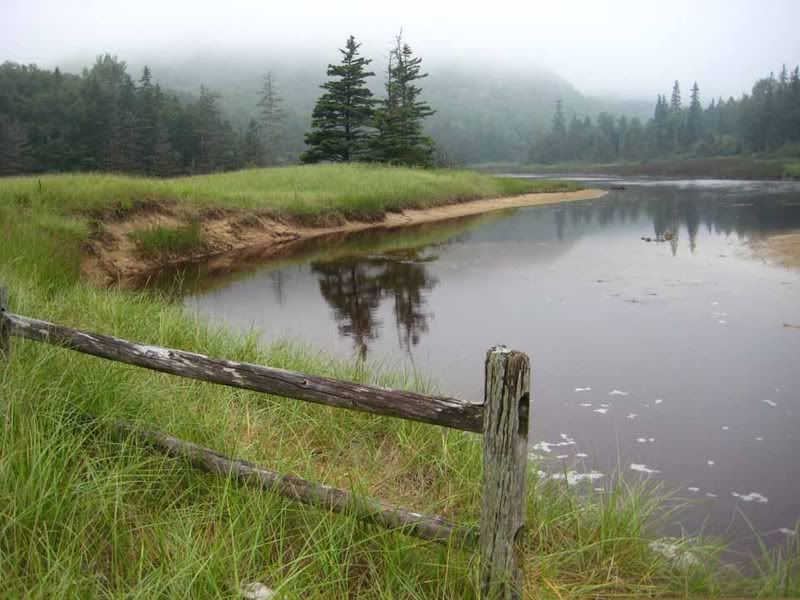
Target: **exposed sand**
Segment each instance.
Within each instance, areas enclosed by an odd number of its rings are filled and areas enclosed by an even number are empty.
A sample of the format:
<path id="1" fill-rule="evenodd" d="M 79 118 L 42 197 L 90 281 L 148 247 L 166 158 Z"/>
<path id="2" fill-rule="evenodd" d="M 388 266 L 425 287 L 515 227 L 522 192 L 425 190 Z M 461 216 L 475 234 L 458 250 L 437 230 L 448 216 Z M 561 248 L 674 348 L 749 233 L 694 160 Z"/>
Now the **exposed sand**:
<path id="1" fill-rule="evenodd" d="M 300 242 L 314 238 L 380 228 L 389 229 L 456 218 L 510 208 L 595 199 L 605 194 L 603 190 L 587 189 L 575 192 L 537 193 L 467 202 L 420 210 L 410 210 L 387 214 L 382 220 L 371 222 L 349 221 L 333 227 L 306 227 L 280 221 L 261 215 L 243 212 L 211 212 L 203 217 L 202 226 L 207 245 L 202 251 L 191 254 L 147 258 L 140 255 L 129 235 L 132 231 L 157 225 L 176 226 L 188 222 L 192 215 L 181 213 L 179 208 L 161 206 L 154 210 L 137 212 L 123 219 L 104 222 L 101 229 L 85 247 L 82 273 L 90 280 L 100 285 L 133 285 L 162 268 L 195 262 L 212 262 L 214 270 L 235 269 L 237 262 L 247 255 L 265 258 L 287 253 Z"/>
<path id="2" fill-rule="evenodd" d="M 750 240 L 750 245 L 755 256 L 786 268 L 795 269 L 800 269 L 800 231 L 790 233 L 778 234 Z"/>

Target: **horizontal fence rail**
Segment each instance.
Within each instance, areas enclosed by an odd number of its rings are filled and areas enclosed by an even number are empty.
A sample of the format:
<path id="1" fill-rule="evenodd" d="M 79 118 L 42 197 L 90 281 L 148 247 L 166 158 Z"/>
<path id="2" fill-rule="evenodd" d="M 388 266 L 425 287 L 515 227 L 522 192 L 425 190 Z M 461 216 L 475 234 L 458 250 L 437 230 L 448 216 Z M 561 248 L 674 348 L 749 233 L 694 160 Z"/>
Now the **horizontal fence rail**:
<path id="1" fill-rule="evenodd" d="M 342 381 L 257 365 L 213 358 L 200 354 L 129 341 L 111 336 L 85 331 L 5 312 L 4 319 L 11 335 L 62 347 L 88 354 L 157 371 L 228 386 L 342 408 L 418 421 L 471 432 L 481 432 L 483 428 L 483 405 L 441 396 L 429 396 L 416 393 Z"/>
<path id="2" fill-rule="evenodd" d="M 139 343 L 14 314 L 7 311 L 7 291 L 0 286 L 0 364 L 10 358 L 12 336 L 49 344 L 115 361 L 188 378 L 336 407 L 401 418 L 483 434 L 483 494 L 479 528 L 464 526 L 436 516 L 427 516 L 374 499 L 357 497 L 351 492 L 285 475 L 160 432 L 122 421 L 112 422 L 113 428 L 172 457 L 186 460 L 206 472 L 233 477 L 242 484 L 336 512 L 348 512 L 364 520 L 426 540 L 480 548 L 480 598 L 514 600 L 522 598 L 524 571 L 520 542 L 525 526 L 530 390 L 530 361 L 525 354 L 499 345 L 488 350 L 484 366 L 485 390 L 482 405 L 442 396 L 432 396 L 336 380 L 258 365 L 213 358 L 195 353 Z"/>
<path id="3" fill-rule="evenodd" d="M 245 485 L 272 492 L 296 501 L 328 509 L 334 512 L 351 512 L 362 519 L 387 528 L 401 530 L 405 533 L 425 540 L 446 543 L 451 541 L 458 545 L 474 546 L 478 538 L 478 529 L 457 524 L 437 516 L 429 516 L 391 505 L 376 499 L 356 498 L 351 492 L 312 482 L 290 475 L 283 475 L 247 461 L 232 458 L 220 453 L 154 430 L 144 429 L 125 421 L 116 421 L 111 424 L 118 431 L 129 435 L 169 456 L 188 460 L 204 471 L 225 476 L 230 475 Z"/>

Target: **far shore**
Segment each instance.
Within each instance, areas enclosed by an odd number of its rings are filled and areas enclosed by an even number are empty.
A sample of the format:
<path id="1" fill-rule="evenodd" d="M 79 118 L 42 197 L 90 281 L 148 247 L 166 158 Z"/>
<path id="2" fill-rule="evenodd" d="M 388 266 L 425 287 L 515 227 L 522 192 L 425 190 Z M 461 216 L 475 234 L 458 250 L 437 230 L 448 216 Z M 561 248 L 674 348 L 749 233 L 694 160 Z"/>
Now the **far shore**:
<path id="1" fill-rule="evenodd" d="M 750 244 L 753 252 L 756 257 L 789 269 L 800 269 L 800 231 L 795 231 L 790 233 L 785 233 L 772 235 L 761 238 L 751 239 Z"/>
<path id="2" fill-rule="evenodd" d="M 382 219 L 371 221 L 348 221 L 331 227 L 311 227 L 293 224 L 254 214 L 250 219 L 243 219 L 243 213 L 208 213 L 201 224 L 208 242 L 202 251 L 183 255 L 144 257 L 137 251 L 129 233 L 143 227 L 181 225 L 184 216 L 164 210 L 156 212 L 132 214 L 128 219 L 106 224 L 104 239 L 94 242 L 85 254 L 82 264 L 82 272 L 90 280 L 99 285 L 134 285 L 162 269 L 211 260 L 218 261 L 230 257 L 230 268 L 235 269 L 237 256 L 246 251 L 257 249 L 260 257 L 269 258 L 289 253 L 301 242 L 325 236 L 376 229 L 391 229 L 453 219 L 500 210 L 540 205 L 592 200 L 603 196 L 607 191 L 596 189 L 584 189 L 572 192 L 533 193 L 457 203 L 422 209 L 413 209 L 386 213 Z"/>
<path id="3" fill-rule="evenodd" d="M 508 173 L 538 175 L 575 174 L 597 176 L 635 176 L 677 178 L 698 178 L 764 180 L 800 180 L 800 158 L 768 159 L 757 159 L 742 157 L 719 157 L 717 158 L 665 159 L 609 163 L 568 162 L 551 164 L 523 164 L 503 163 L 475 165 L 476 170 L 491 173 Z"/>

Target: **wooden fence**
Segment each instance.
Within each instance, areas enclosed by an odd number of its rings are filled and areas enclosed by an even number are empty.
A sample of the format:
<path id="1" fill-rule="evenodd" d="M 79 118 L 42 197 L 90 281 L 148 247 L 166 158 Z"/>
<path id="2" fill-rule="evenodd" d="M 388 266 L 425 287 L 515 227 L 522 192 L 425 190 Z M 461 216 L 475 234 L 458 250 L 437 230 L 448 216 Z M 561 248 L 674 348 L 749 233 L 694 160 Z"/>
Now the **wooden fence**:
<path id="1" fill-rule="evenodd" d="M 527 355 L 498 345 L 487 352 L 485 364 L 485 396 L 482 404 L 330 379 L 263 366 L 218 359 L 190 352 L 138 343 L 14 314 L 7 310 L 7 291 L 0 287 L 0 356 L 10 358 L 12 336 L 58 346 L 98 357 L 185 377 L 304 401 L 428 423 L 483 434 L 483 494 L 479 528 L 463 526 L 436 516 L 427 516 L 373 499 L 357 498 L 349 492 L 276 472 L 155 431 L 144 429 L 127 422 L 114 423 L 119 430 L 171 456 L 183 458 L 205 471 L 237 478 L 243 484 L 337 512 L 348 510 L 370 522 L 428 540 L 470 546 L 479 545 L 482 598 L 520 598 L 524 582 L 519 540 L 524 527 L 530 393 L 530 367 Z"/>

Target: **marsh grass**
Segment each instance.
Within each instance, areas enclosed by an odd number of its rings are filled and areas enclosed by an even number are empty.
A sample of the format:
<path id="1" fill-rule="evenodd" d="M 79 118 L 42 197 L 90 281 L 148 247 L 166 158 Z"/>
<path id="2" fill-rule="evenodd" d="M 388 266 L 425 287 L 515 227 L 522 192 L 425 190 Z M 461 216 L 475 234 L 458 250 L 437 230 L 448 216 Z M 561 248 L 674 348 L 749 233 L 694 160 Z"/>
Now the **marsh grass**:
<path id="1" fill-rule="evenodd" d="M 206 241 L 201 224 L 196 219 L 189 223 L 174 226 L 162 225 L 156 225 L 132 231 L 129 235 L 136 245 L 137 251 L 146 256 L 157 256 L 173 254 L 183 254 L 202 249 L 206 247 Z"/>
<path id="2" fill-rule="evenodd" d="M 481 469 L 481 437 L 427 425 L 339 410 L 160 374 L 14 338 L 10 360 L 0 364 L 0 598 L 236 598 L 240 583 L 259 581 L 280 592 L 280 598 L 475 598 L 479 559 L 473 551 L 427 543 L 361 523 L 351 515 L 335 515 L 236 485 L 232 479 L 205 474 L 113 433 L 108 422 L 124 418 L 274 469 L 470 524 L 479 522 Z M 683 567 L 652 548 L 660 524 L 675 507 L 665 492 L 643 484 L 614 483 L 602 494 L 539 478 L 531 468 L 528 501 L 528 530 L 523 541 L 529 598 L 585 598 L 652 595 L 797 593 L 797 548 L 760 555 L 756 573 L 748 577 L 720 563 L 721 542 L 688 537 L 673 542 L 702 558 Z M 80 282 L 80 246 L 89 234 L 89 214 L 68 212 L 53 198 L 44 211 L 0 194 L 0 282 L 9 287 L 14 312 L 135 340 L 353 381 L 427 391 L 433 390 L 431 382 L 418 374 L 355 361 L 337 361 L 313 349 L 256 332 L 239 336 L 199 321 L 159 293 L 95 288 Z M 64 203 L 77 211 L 76 199 Z"/>
<path id="3" fill-rule="evenodd" d="M 209 175 L 163 179 L 101 174 L 72 174 L 0 178 L 0 203 L 43 208 L 50 211 L 101 211 L 111 209 L 131 209 L 141 203 L 177 203 L 182 207 L 199 211 L 210 208 L 255 210 L 273 216 L 293 219 L 307 224 L 328 223 L 341 219 L 376 220 L 388 212 L 411 208 L 424 208 L 457 202 L 531 192 L 573 191 L 582 187 L 575 182 L 537 181 L 490 177 L 470 171 L 444 170 L 424 170 L 385 166 L 332 164 L 259 169 Z"/>

